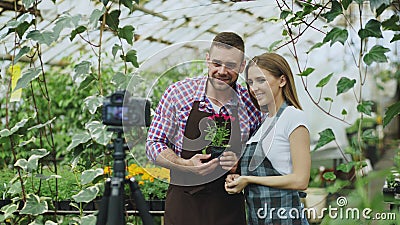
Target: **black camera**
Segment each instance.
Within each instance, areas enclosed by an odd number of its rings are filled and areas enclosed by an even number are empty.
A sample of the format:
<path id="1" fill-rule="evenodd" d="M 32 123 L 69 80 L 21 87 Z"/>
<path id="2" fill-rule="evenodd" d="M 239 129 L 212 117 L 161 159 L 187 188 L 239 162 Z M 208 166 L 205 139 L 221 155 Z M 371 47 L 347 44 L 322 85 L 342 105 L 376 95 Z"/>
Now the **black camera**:
<path id="1" fill-rule="evenodd" d="M 146 99 L 142 98 L 132 98 L 128 91 L 118 91 L 104 98 L 103 105 L 103 109 L 102 114 L 103 124 L 107 125 L 118 126 L 137 126 L 146 127 L 150 126 L 150 101 Z"/>

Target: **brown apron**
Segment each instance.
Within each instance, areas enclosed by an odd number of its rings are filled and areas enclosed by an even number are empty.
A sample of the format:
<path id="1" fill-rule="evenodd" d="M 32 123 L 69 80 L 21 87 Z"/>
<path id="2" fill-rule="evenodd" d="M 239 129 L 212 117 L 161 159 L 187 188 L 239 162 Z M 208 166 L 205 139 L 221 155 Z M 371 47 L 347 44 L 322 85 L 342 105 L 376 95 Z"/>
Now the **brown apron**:
<path id="1" fill-rule="evenodd" d="M 244 197 L 242 193 L 232 195 L 227 193 L 224 188 L 224 184 L 227 172 L 218 166 L 214 172 L 207 176 L 202 176 L 175 170 L 171 170 L 171 183 L 167 191 L 165 215 L 165 225 L 242 225 L 246 224 Z M 197 154 L 201 154 L 201 148 L 194 152 L 194 145 L 199 146 L 205 146 L 204 134 L 199 130 L 204 130 L 200 121 L 204 118 L 212 114 L 199 110 L 199 102 L 195 100 L 191 111 L 187 120 L 184 136 L 188 138 L 183 141 L 183 150 L 181 153 L 181 158 L 188 159 Z M 233 116 L 237 119 L 228 124 L 227 128 L 231 129 L 230 141 L 231 147 L 230 151 L 235 151 L 239 158 L 242 150 L 239 122 L 237 115 L 237 109 L 234 109 Z M 232 124 L 232 129 L 229 125 Z"/>

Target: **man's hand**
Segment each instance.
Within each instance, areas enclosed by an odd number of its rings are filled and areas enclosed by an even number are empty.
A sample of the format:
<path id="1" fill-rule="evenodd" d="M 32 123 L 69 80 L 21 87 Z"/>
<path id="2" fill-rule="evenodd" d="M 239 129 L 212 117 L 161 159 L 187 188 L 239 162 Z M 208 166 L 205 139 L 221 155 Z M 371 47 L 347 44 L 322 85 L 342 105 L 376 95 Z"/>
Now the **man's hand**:
<path id="1" fill-rule="evenodd" d="M 224 170 L 230 170 L 233 172 L 235 172 L 237 168 L 237 165 L 238 159 L 235 153 L 231 151 L 226 151 L 219 157 L 220 161 L 219 163 Z"/>
<path id="2" fill-rule="evenodd" d="M 187 166 L 187 169 L 193 173 L 200 175 L 204 175 L 202 176 L 209 174 L 215 170 L 219 163 L 217 158 L 213 159 L 208 162 L 204 163 L 201 161 L 204 160 L 209 159 L 211 156 L 211 154 L 203 155 L 205 154 L 197 154 L 188 160 L 189 162 Z"/>

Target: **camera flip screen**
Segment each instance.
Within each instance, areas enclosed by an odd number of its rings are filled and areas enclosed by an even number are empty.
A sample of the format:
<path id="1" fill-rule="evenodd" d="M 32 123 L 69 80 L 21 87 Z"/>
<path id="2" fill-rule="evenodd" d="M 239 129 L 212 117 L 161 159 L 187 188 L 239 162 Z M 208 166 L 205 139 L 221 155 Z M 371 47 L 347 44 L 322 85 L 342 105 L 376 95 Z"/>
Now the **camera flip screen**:
<path id="1" fill-rule="evenodd" d="M 128 107 L 118 106 L 108 106 L 107 109 L 106 116 L 106 120 L 109 121 L 114 124 L 119 125 L 122 121 L 126 121 L 129 119 L 128 116 Z"/>

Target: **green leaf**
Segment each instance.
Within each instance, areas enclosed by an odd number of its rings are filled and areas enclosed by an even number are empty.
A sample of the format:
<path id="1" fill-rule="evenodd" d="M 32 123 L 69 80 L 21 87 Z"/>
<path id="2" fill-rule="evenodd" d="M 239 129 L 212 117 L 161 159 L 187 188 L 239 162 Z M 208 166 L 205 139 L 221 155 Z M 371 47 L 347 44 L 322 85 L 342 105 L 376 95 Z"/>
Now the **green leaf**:
<path id="1" fill-rule="evenodd" d="M 124 26 L 125 27 L 119 29 L 119 36 L 124 39 L 130 44 L 132 45 L 133 43 L 133 39 L 134 35 L 133 30 L 134 32 L 134 27 L 130 25 L 128 25 Z"/>
<path id="2" fill-rule="evenodd" d="M 327 187 L 326 190 L 327 192 L 332 194 L 337 193 L 342 190 L 343 190 L 343 188 L 347 187 L 351 184 L 350 181 L 346 180 L 336 179 L 336 175 L 335 178 L 335 180 L 334 184 Z"/>
<path id="3" fill-rule="evenodd" d="M 83 202 L 87 203 L 93 200 L 97 195 L 99 191 L 99 188 L 95 186 L 92 186 L 87 188 L 83 190 L 82 190 L 77 194 L 72 196 L 72 197 L 75 201 L 79 203 Z"/>
<path id="4" fill-rule="evenodd" d="M 58 38 L 62 30 L 66 28 L 72 28 L 74 27 L 74 23 L 75 17 L 78 17 L 80 20 L 81 16 L 79 15 L 72 17 L 68 15 L 63 15 L 59 17 L 55 23 L 56 24 L 53 29 L 54 36 Z"/>
<path id="5" fill-rule="evenodd" d="M 56 118 L 55 116 L 54 118 L 53 118 L 45 123 L 43 124 L 39 124 L 32 127 L 28 128 L 28 132 L 29 131 L 33 129 L 38 129 L 46 126 L 52 123 Z"/>
<path id="6" fill-rule="evenodd" d="M 85 77 L 85 78 L 79 85 L 78 91 L 79 90 L 83 90 L 88 87 L 89 87 L 89 86 L 92 82 L 96 80 L 97 81 L 96 77 L 92 74 L 89 74 L 89 75 Z"/>
<path id="7" fill-rule="evenodd" d="M 107 5 L 109 1 L 110 0 L 101 0 L 104 6 L 108 6 Z"/>
<path id="8" fill-rule="evenodd" d="M 370 37 L 383 38 L 381 30 L 381 23 L 378 21 L 374 19 L 370 19 L 365 26 L 365 28 L 359 30 L 358 34 L 361 39 L 366 39 L 364 38 Z"/>
<path id="9" fill-rule="evenodd" d="M 282 10 L 280 15 L 280 19 L 286 19 L 287 17 L 288 16 L 293 13 L 291 12 L 293 11 L 286 10 Z"/>
<path id="10" fill-rule="evenodd" d="M 372 101 L 362 101 L 359 105 L 358 103 L 357 110 L 358 112 L 363 113 L 367 115 L 371 116 L 372 108 L 372 107 L 374 104 L 374 102 Z"/>
<path id="11" fill-rule="evenodd" d="M 341 112 L 342 115 L 347 115 L 348 114 L 346 110 L 344 108 Z"/>
<path id="12" fill-rule="evenodd" d="M 7 22 L 6 27 L 11 28 L 11 29 L 14 28 L 18 27 L 19 25 L 27 20 L 29 16 L 28 15 L 30 14 L 22 14 L 22 16 L 17 18 L 18 19 L 12 19 Z"/>
<path id="13" fill-rule="evenodd" d="M 13 91 L 23 88 L 25 88 L 31 81 L 35 79 L 40 75 L 41 71 L 39 68 L 29 68 L 27 72 L 22 75 L 22 76 L 17 82 L 16 86 Z"/>
<path id="14" fill-rule="evenodd" d="M 76 35 L 84 32 L 88 29 L 84 26 L 80 26 L 78 27 L 72 31 L 70 37 L 70 41 L 72 41 L 76 36 Z"/>
<path id="15" fill-rule="evenodd" d="M 18 145 L 18 147 L 22 147 L 27 145 L 31 143 L 34 143 L 36 141 L 36 137 L 32 136 L 29 140 L 20 142 Z"/>
<path id="16" fill-rule="evenodd" d="M 94 27 L 96 24 L 102 16 L 104 14 L 105 10 L 105 8 L 104 8 L 101 10 L 97 9 L 93 10 L 93 11 L 90 16 L 90 20 L 89 18 L 90 23 L 90 25 L 91 23 Z"/>
<path id="17" fill-rule="evenodd" d="M 54 179 L 59 179 L 63 178 L 59 175 L 52 174 L 52 175 L 36 174 L 35 177 L 41 179 L 39 180 L 48 181 Z"/>
<path id="18" fill-rule="evenodd" d="M 390 0 L 369 0 L 370 4 L 371 11 L 372 10 L 373 10 L 381 6 L 382 5 L 390 5 Z"/>
<path id="19" fill-rule="evenodd" d="M 331 73 L 319 81 L 317 85 L 315 86 L 318 87 L 324 87 L 330 80 L 333 75 L 333 73 Z"/>
<path id="20" fill-rule="evenodd" d="M 42 158 L 50 154 L 50 152 L 45 149 L 41 148 L 43 149 L 32 149 L 31 152 L 32 154 L 38 156 L 36 157 Z"/>
<path id="21" fill-rule="evenodd" d="M 382 28 L 385 30 L 400 31 L 400 25 L 396 23 L 398 23 L 400 19 L 398 15 L 392 15 L 390 18 L 382 22 Z"/>
<path id="22" fill-rule="evenodd" d="M 395 34 L 390 42 L 390 43 L 400 40 L 400 34 Z"/>
<path id="23" fill-rule="evenodd" d="M 74 66 L 75 76 L 76 77 L 80 75 L 84 75 L 89 74 L 89 70 L 91 65 L 91 63 L 87 61 L 84 61 Z"/>
<path id="24" fill-rule="evenodd" d="M 390 4 L 386 5 L 387 4 L 382 4 L 381 6 L 376 9 L 376 16 L 374 17 L 378 18 L 385 10 L 386 9 L 390 6 Z"/>
<path id="25" fill-rule="evenodd" d="M 320 132 L 319 133 L 320 137 L 318 141 L 316 147 L 315 145 L 314 151 L 320 148 L 334 140 L 335 140 L 335 136 L 332 130 L 333 129 L 328 128 Z"/>
<path id="26" fill-rule="evenodd" d="M 3 210 L 1 210 L 4 214 L 4 219 L 7 219 L 13 216 L 13 215 L 18 209 L 18 205 L 16 204 L 10 204 L 8 205 L 7 205 L 1 208 Z"/>
<path id="27" fill-rule="evenodd" d="M 17 123 L 16 124 L 14 127 L 12 127 L 10 131 L 11 131 L 11 134 L 15 133 L 17 131 L 21 128 L 25 126 L 25 125 L 29 119 L 30 118 L 27 118 L 23 119 Z"/>
<path id="28" fill-rule="evenodd" d="M 89 139 L 90 141 L 90 136 L 88 132 L 84 131 L 82 131 L 82 132 L 74 134 L 72 138 L 72 142 L 71 143 L 67 148 L 66 150 L 69 151 L 77 146 L 82 143 L 86 143 Z"/>
<path id="29" fill-rule="evenodd" d="M 90 96 L 84 99 L 85 108 L 87 108 L 91 114 L 94 114 L 96 111 L 98 107 L 102 106 L 103 102 L 103 97 L 99 96 Z"/>
<path id="30" fill-rule="evenodd" d="M 112 54 L 114 57 L 115 58 L 116 53 L 120 50 L 122 50 L 122 47 L 120 45 L 116 44 L 114 44 L 114 46 L 112 48 Z"/>
<path id="31" fill-rule="evenodd" d="M 321 15 L 322 17 L 326 18 L 328 23 L 333 21 L 336 17 L 342 14 L 343 10 L 341 5 L 338 1 L 334 0 L 333 2 L 332 0 L 331 10 L 328 12 Z"/>
<path id="32" fill-rule="evenodd" d="M 337 92 L 336 94 L 337 96 L 341 94 L 346 92 L 352 88 L 353 88 L 356 82 L 356 80 L 354 79 L 350 80 L 350 79 L 346 77 L 341 77 L 337 84 Z"/>
<path id="33" fill-rule="evenodd" d="M 392 119 L 396 116 L 400 114 L 400 101 L 389 106 L 385 113 L 383 120 L 383 126 L 386 127 Z"/>
<path id="34" fill-rule="evenodd" d="M 333 102 L 333 99 L 329 97 L 325 97 L 324 100 L 328 102 Z"/>
<path id="35" fill-rule="evenodd" d="M 23 22 L 17 26 L 15 30 L 18 35 L 21 40 L 26 31 L 31 25 L 31 24 L 25 21 Z"/>
<path id="36" fill-rule="evenodd" d="M 307 76 L 311 74 L 315 69 L 313 68 L 306 68 L 304 71 L 297 75 L 300 76 Z"/>
<path id="37" fill-rule="evenodd" d="M 354 0 L 342 0 L 341 2 L 344 9 L 347 10 L 349 6 L 352 2 Z"/>
<path id="38" fill-rule="evenodd" d="M 91 183 L 96 178 L 103 175 L 104 173 L 103 169 L 99 168 L 95 169 L 97 170 L 91 169 L 87 170 L 82 173 L 81 180 L 81 184 L 84 185 Z"/>
<path id="39" fill-rule="evenodd" d="M 267 47 L 267 51 L 269 52 L 273 52 L 275 47 L 283 41 L 284 40 L 278 40 L 276 41 L 275 41 Z"/>
<path id="40" fill-rule="evenodd" d="M 340 171 L 342 171 L 346 173 L 349 173 L 351 171 L 354 166 L 354 162 L 352 161 L 344 164 L 342 164 L 338 165 L 336 169 Z"/>
<path id="41" fill-rule="evenodd" d="M 19 167 L 25 171 L 27 171 L 28 161 L 25 159 L 18 159 L 14 164 L 15 167 Z"/>
<path id="42" fill-rule="evenodd" d="M 40 199 L 39 196 L 32 194 L 28 194 L 26 200 L 26 202 L 23 208 L 21 209 L 20 214 L 27 214 L 36 216 L 37 215 L 42 214 L 48 210 L 48 206 L 46 201 Z"/>
<path id="43" fill-rule="evenodd" d="M 329 31 L 323 40 L 323 42 L 327 42 L 331 41 L 330 46 L 332 46 L 335 42 L 339 42 L 342 43 L 343 46 L 348 37 L 348 31 L 345 29 L 341 29 L 336 27 Z"/>
<path id="44" fill-rule="evenodd" d="M 106 15 L 106 23 L 110 28 L 111 30 L 118 31 L 119 21 L 120 23 L 119 18 L 121 11 L 119 10 L 115 10 Z"/>
<path id="45" fill-rule="evenodd" d="M 313 50 L 317 48 L 323 47 L 322 46 L 326 43 L 324 42 L 319 42 L 315 44 L 306 52 L 308 54 Z"/>
<path id="46" fill-rule="evenodd" d="M 93 121 L 91 122 L 86 124 L 84 128 L 88 129 L 93 140 L 102 145 L 107 145 L 110 141 L 112 137 L 112 132 L 108 132 L 106 128 L 106 125 L 104 125 L 98 121 Z"/>
<path id="47" fill-rule="evenodd" d="M 36 0 L 22 0 L 23 5 L 25 9 L 27 9 L 31 8 L 33 4 L 35 1 Z"/>
<path id="48" fill-rule="evenodd" d="M 4 129 L 0 131 L 0 137 L 7 137 L 11 135 L 12 133 L 11 134 L 10 130 L 6 129 Z"/>
<path id="49" fill-rule="evenodd" d="M 126 54 L 126 56 L 121 58 L 127 62 L 131 62 L 134 67 L 138 68 L 139 66 L 139 65 L 137 61 L 136 51 L 134 50 L 129 50 Z"/>
<path id="50" fill-rule="evenodd" d="M 96 225 L 97 217 L 93 215 L 84 215 L 86 216 L 82 216 L 81 219 L 81 224 L 90 225 Z"/>
<path id="51" fill-rule="evenodd" d="M 19 159 L 14 165 L 15 167 L 19 167 L 25 171 L 27 172 L 31 172 L 36 170 L 38 166 L 38 160 L 44 157 L 50 153 L 45 149 L 36 149 L 31 151 L 33 152 L 32 154 L 29 158 L 28 160 L 24 159 Z"/>
<path id="52" fill-rule="evenodd" d="M 26 123 L 29 119 L 29 118 L 27 119 L 23 119 L 19 122 L 12 128 L 10 129 L 12 130 L 5 129 L 1 130 L 0 133 L 0 137 L 7 137 L 11 135 L 17 131 L 26 124 Z"/>
<path id="53" fill-rule="evenodd" d="M 56 39 L 53 32 L 45 31 L 42 33 L 37 30 L 32 30 L 34 31 L 29 32 L 26 37 L 35 41 L 36 41 L 41 44 L 45 44 L 49 46 L 50 46 L 52 42 Z"/>
<path id="54" fill-rule="evenodd" d="M 115 84 L 119 89 L 126 89 L 126 87 L 128 84 L 131 78 L 132 77 L 124 74 L 125 73 L 117 72 L 112 78 L 111 83 Z"/>
<path id="55" fill-rule="evenodd" d="M 13 61 L 13 64 L 16 64 L 19 60 L 19 59 L 30 51 L 30 48 L 26 46 L 24 46 L 18 53 L 15 57 Z"/>
<path id="56" fill-rule="evenodd" d="M 121 3 L 131 11 L 129 12 L 132 12 L 134 8 L 133 5 L 133 1 L 131 0 L 121 0 Z"/>
<path id="57" fill-rule="evenodd" d="M 364 131 L 363 130 L 361 137 L 363 141 L 376 141 L 378 137 L 377 137 L 375 133 L 377 132 L 373 129 L 368 129 Z"/>
<path id="58" fill-rule="evenodd" d="M 383 62 L 387 62 L 387 58 L 385 54 L 386 53 L 390 51 L 390 49 L 379 45 L 374 45 L 370 50 L 364 57 L 363 60 L 367 65 L 371 65 L 374 62 L 380 63 Z"/>
<path id="59" fill-rule="evenodd" d="M 334 181 L 336 178 L 336 174 L 335 176 L 334 172 L 326 172 L 323 174 L 323 178 L 326 180 L 330 181 Z"/>

